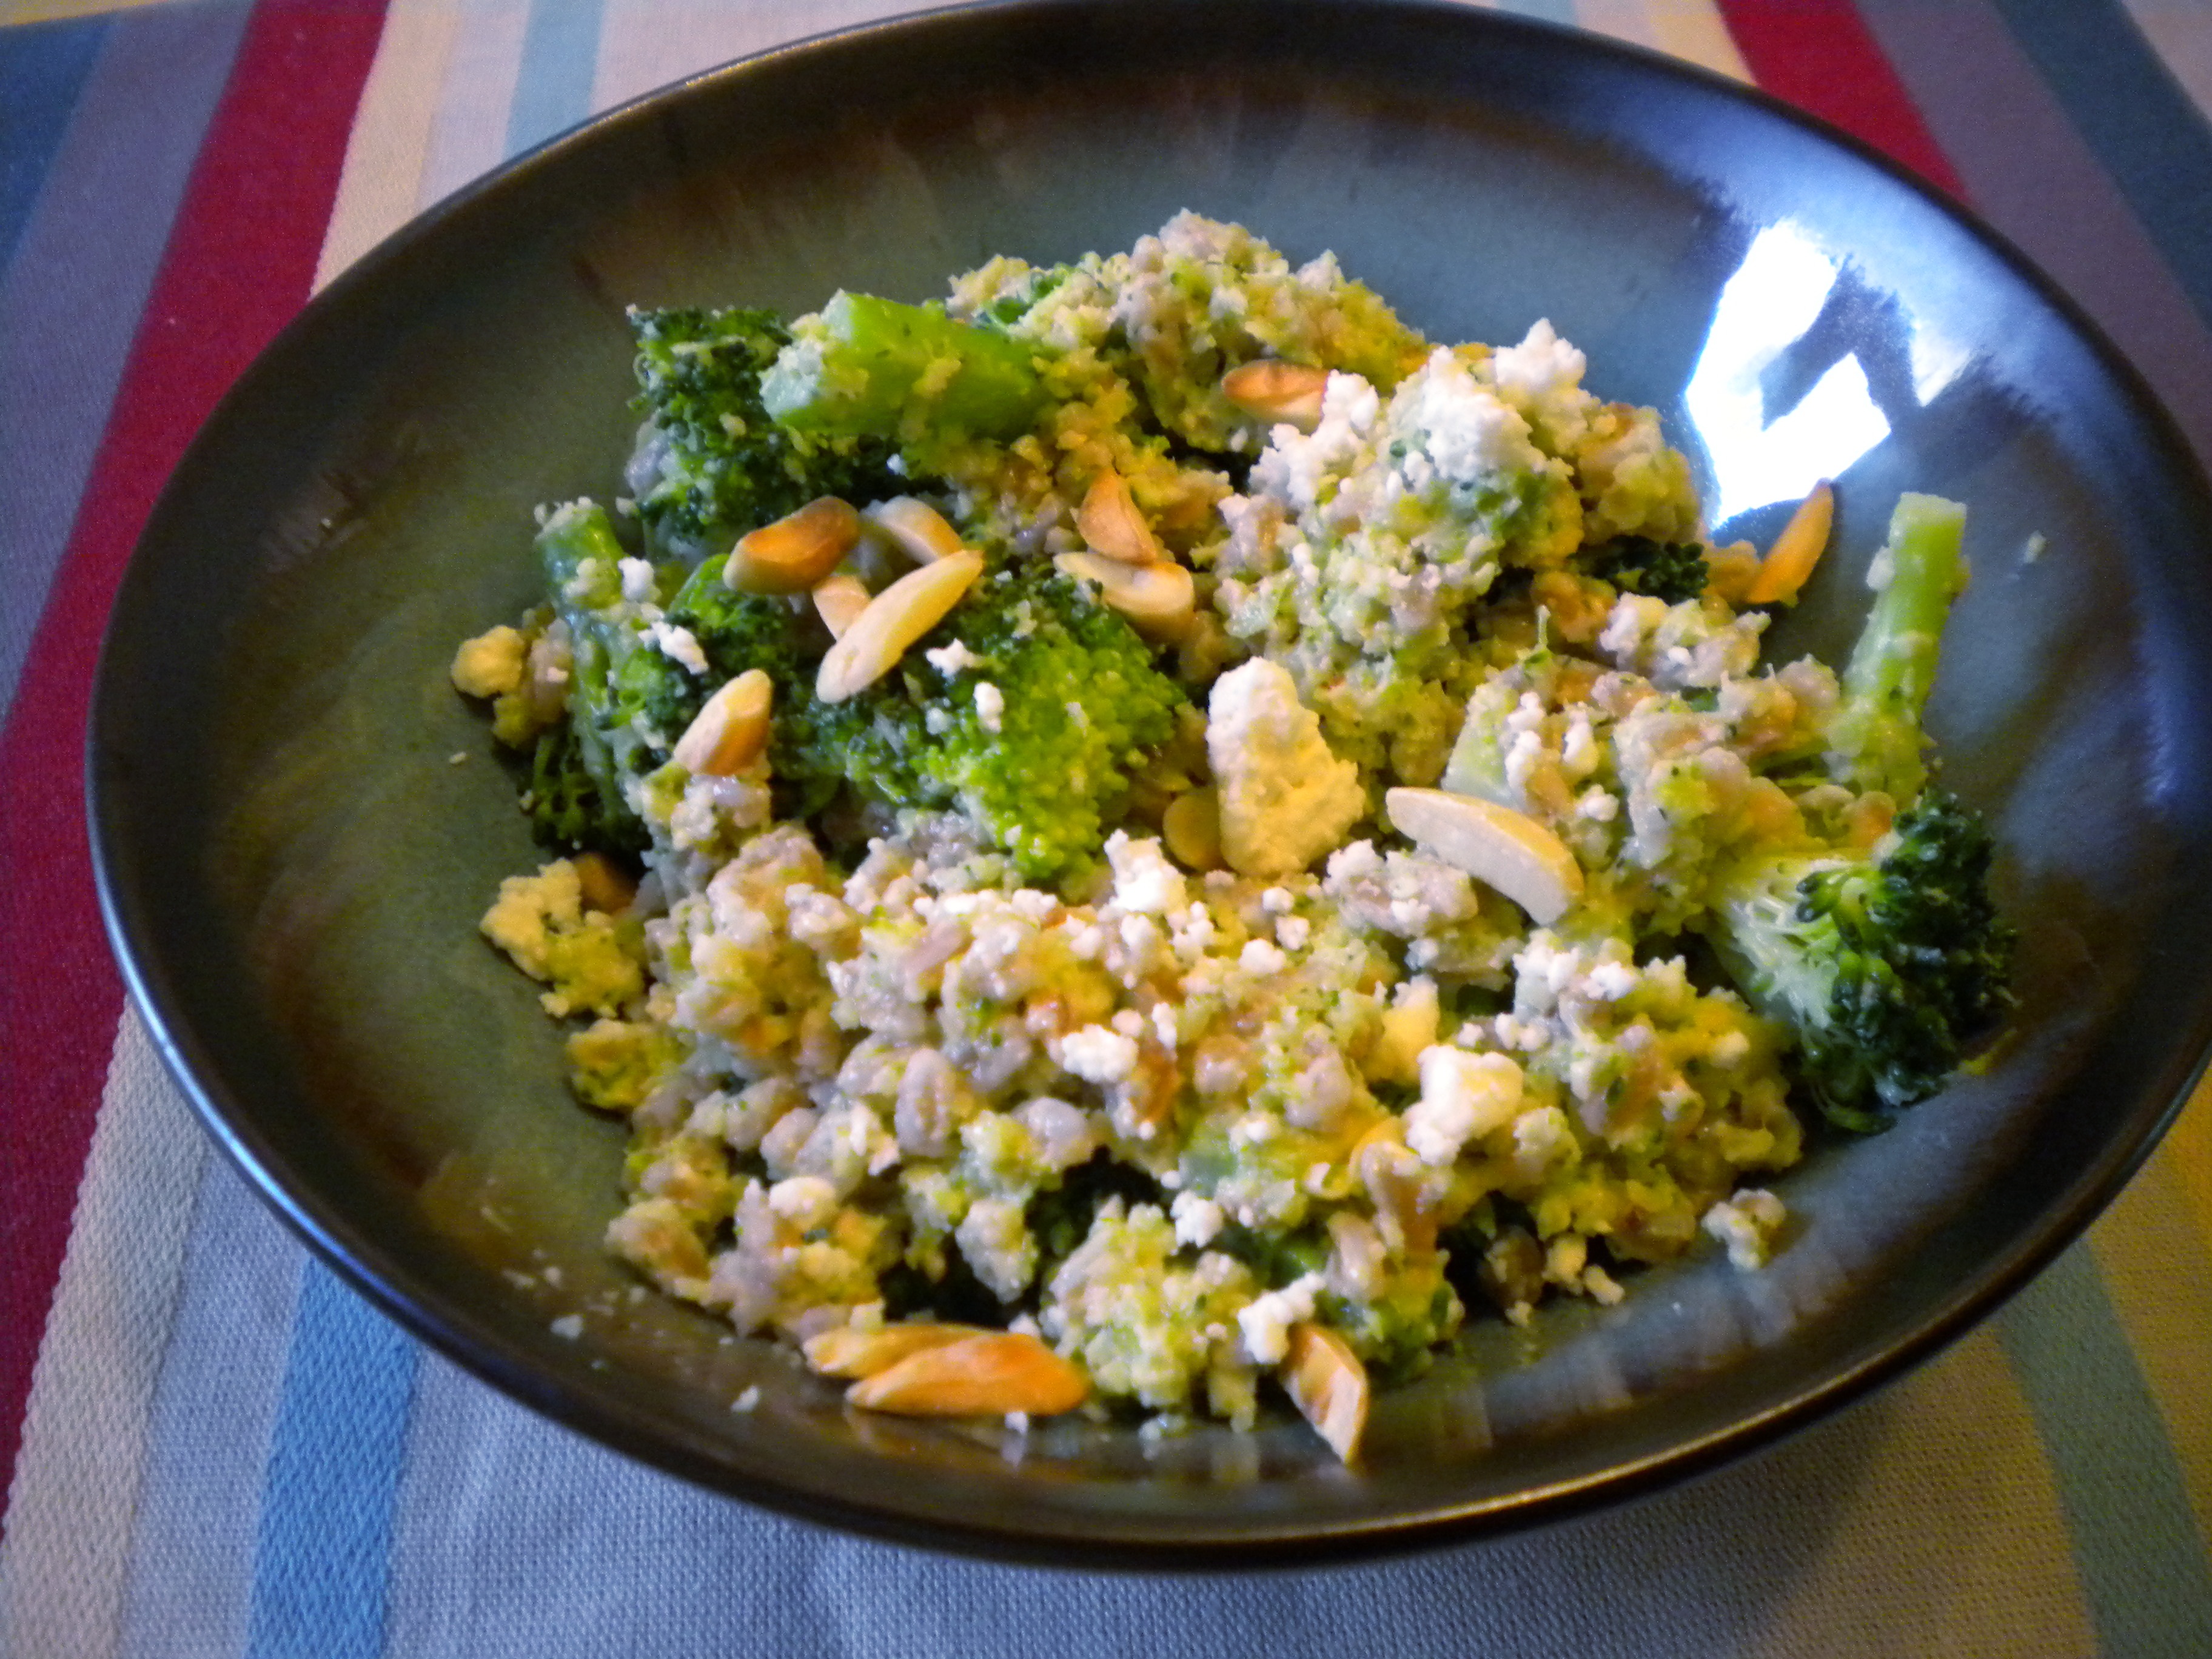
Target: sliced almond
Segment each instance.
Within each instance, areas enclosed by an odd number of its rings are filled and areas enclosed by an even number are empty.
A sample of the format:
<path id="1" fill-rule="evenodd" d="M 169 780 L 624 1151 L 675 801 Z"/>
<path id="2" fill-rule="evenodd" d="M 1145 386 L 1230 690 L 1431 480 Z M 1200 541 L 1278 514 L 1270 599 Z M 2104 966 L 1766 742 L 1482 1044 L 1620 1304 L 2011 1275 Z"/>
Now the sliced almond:
<path id="1" fill-rule="evenodd" d="M 1347 1464 L 1356 1458 L 1365 1425 L 1370 1396 L 1370 1382 L 1363 1364 L 1341 1334 L 1328 1328 L 1305 1321 L 1291 1326 L 1287 1351 L 1278 1373 L 1292 1401 L 1309 1422 Z"/>
<path id="2" fill-rule="evenodd" d="M 1822 556 L 1830 540 L 1833 514 L 1832 484 L 1824 479 L 1808 495 L 1771 547 L 1744 594 L 1744 602 L 1752 605 L 1792 604 Z"/>
<path id="3" fill-rule="evenodd" d="M 861 513 L 864 522 L 917 563 L 928 563 L 962 551 L 963 544 L 958 532 L 936 509 L 917 497 L 898 496 L 871 504 Z"/>
<path id="4" fill-rule="evenodd" d="M 891 671 L 911 645 L 946 615 L 982 572 L 981 556 L 963 550 L 910 572 L 869 601 L 824 656 L 817 673 L 817 693 L 823 702 L 835 703 L 854 696 Z"/>
<path id="5" fill-rule="evenodd" d="M 1195 587 L 1189 569 L 1170 560 L 1140 567 L 1085 553 L 1057 555 L 1054 564 L 1065 574 L 1097 584 L 1103 603 L 1123 614 L 1139 632 L 1156 641 L 1176 642 L 1188 633 L 1195 619 Z"/>
<path id="6" fill-rule="evenodd" d="M 1224 375 L 1219 386 L 1224 397 L 1242 411 L 1268 424 L 1289 423 L 1304 433 L 1311 433 L 1319 423 L 1328 373 L 1327 368 L 1262 359 L 1242 365 Z"/>
<path id="7" fill-rule="evenodd" d="M 981 1327 L 916 1321 L 866 1329 L 840 1326 L 820 1333 L 804 1342 L 803 1351 L 809 1365 L 820 1375 L 842 1378 L 867 1378 L 924 1349 L 993 1334 Z"/>
<path id="8" fill-rule="evenodd" d="M 612 917 L 629 908 L 635 898 L 636 884 L 627 871 L 602 852 L 588 851 L 576 854 L 571 861 L 578 877 L 582 902 L 586 910 L 597 911 Z"/>
<path id="9" fill-rule="evenodd" d="M 1218 799 L 1215 790 L 1206 787 L 1179 794 L 1165 806 L 1161 820 L 1162 837 L 1169 854 L 1187 868 L 1201 872 L 1223 867 Z"/>
<path id="10" fill-rule="evenodd" d="M 1400 787 L 1387 791 L 1384 807 L 1394 825 L 1431 853 L 1517 902 L 1540 925 L 1555 921 L 1583 890 L 1583 873 L 1573 855 L 1555 834 L 1525 814 L 1480 798 L 1435 789 Z"/>
<path id="11" fill-rule="evenodd" d="M 852 1404 L 872 1410 L 916 1415 L 1052 1415 L 1074 1408 L 1088 1395 L 1088 1382 L 1081 1372 L 1033 1336 L 1012 1332 L 991 1332 L 921 1349 L 851 1387 L 846 1396 Z"/>
<path id="12" fill-rule="evenodd" d="M 1091 551 L 1126 565 L 1146 567 L 1164 558 L 1163 549 L 1134 500 L 1126 479 L 1110 469 L 1096 475 L 1076 517 L 1078 531 Z"/>
<path id="13" fill-rule="evenodd" d="M 842 637 L 872 599 L 868 588 L 856 575 L 842 573 L 830 574 L 811 591 L 816 610 L 834 639 Z"/>
<path id="14" fill-rule="evenodd" d="M 860 517 L 851 505 L 834 496 L 823 496 L 778 520 L 749 532 L 737 542 L 725 563 L 722 574 L 726 585 L 734 591 L 765 594 L 787 594 L 805 592 L 826 577 L 856 544 L 860 535 Z"/>
<path id="15" fill-rule="evenodd" d="M 770 732 L 773 684 L 765 672 L 753 668 L 734 678 L 711 696 L 674 746 L 672 757 L 695 775 L 732 776 L 753 763 L 765 750 Z"/>

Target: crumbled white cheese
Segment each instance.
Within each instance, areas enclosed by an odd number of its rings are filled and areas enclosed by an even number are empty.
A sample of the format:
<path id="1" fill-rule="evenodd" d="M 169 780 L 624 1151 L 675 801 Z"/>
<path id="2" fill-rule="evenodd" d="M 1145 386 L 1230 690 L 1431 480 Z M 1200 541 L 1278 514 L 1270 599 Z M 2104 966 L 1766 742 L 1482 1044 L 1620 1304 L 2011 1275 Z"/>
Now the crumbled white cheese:
<path id="1" fill-rule="evenodd" d="M 996 685 L 989 682 L 980 682 L 975 686 L 974 696 L 980 722 L 988 733 L 997 735 L 1002 731 L 1005 701 L 1003 694 Z"/>
<path id="2" fill-rule="evenodd" d="M 1282 972 L 1288 965 L 1288 959 L 1280 949 L 1263 939 L 1253 939 L 1247 942 L 1240 953 L 1239 966 L 1246 972 L 1260 975 L 1267 975 Z"/>
<path id="3" fill-rule="evenodd" d="M 1060 1065 L 1072 1074 L 1091 1083 L 1106 1085 L 1126 1080 L 1134 1069 L 1138 1053 L 1137 1042 L 1105 1026 L 1093 1024 L 1068 1034 L 1061 1041 Z"/>
<path id="4" fill-rule="evenodd" d="M 1787 1216 L 1782 1201 L 1768 1190 L 1752 1188 L 1739 1190 L 1728 1200 L 1713 1205 L 1702 1218 L 1702 1228 L 1725 1246 L 1731 1263 L 1741 1270 L 1753 1270 L 1765 1266 L 1770 1257 L 1772 1241 Z"/>
<path id="5" fill-rule="evenodd" d="M 648 629 L 648 637 L 656 648 L 695 675 L 704 676 L 709 672 L 709 664 L 695 635 L 684 627 L 656 620 Z"/>
<path id="6" fill-rule="evenodd" d="M 618 562 L 621 591 L 624 599 L 634 604 L 644 604 L 654 599 L 656 577 L 652 562 L 641 558 L 623 557 Z"/>
<path id="7" fill-rule="evenodd" d="M 976 655 L 961 641 L 956 640 L 948 645 L 927 650 L 923 654 L 932 666 L 948 678 L 958 672 L 979 670 L 988 665 L 989 659 Z"/>
<path id="8" fill-rule="evenodd" d="M 1604 1000 L 1616 1001 L 1626 996 L 1636 988 L 1639 978 L 1633 967 L 1628 963 L 1607 961 L 1600 963 L 1591 969 L 1583 983 L 1591 995 Z"/>
<path id="9" fill-rule="evenodd" d="M 1424 1162 L 1435 1166 L 1449 1165 L 1468 1142 L 1514 1121 L 1521 1109 L 1523 1080 L 1521 1067 L 1508 1056 L 1496 1054 L 1474 1054 L 1451 1045 L 1435 1044 L 1419 1055 L 1420 1097 L 1405 1113 L 1406 1143 Z"/>
<path id="10" fill-rule="evenodd" d="M 1452 483 L 1474 483 L 1495 479 L 1501 473 L 1540 471 L 1545 459 L 1534 445 L 1528 420 L 1490 387 L 1483 385 L 1449 348 L 1439 347 L 1393 397 L 1391 426 L 1417 447 L 1405 465 L 1409 477 L 1419 485 L 1423 469 L 1412 464 L 1421 456 L 1435 474 Z"/>
<path id="11" fill-rule="evenodd" d="M 1237 1318 L 1243 1345 L 1249 1358 L 1257 1364 L 1272 1365 L 1279 1364 L 1287 1352 L 1289 1328 L 1313 1316 L 1316 1297 L 1326 1283 L 1321 1273 L 1309 1273 L 1279 1291 L 1266 1291 L 1238 1311 Z"/>
<path id="12" fill-rule="evenodd" d="M 1187 1191 L 1178 1194 L 1172 1202 L 1170 1212 L 1175 1224 L 1177 1243 L 1202 1249 L 1210 1243 L 1225 1224 L 1225 1218 L 1218 1204 L 1194 1192 Z"/>
<path id="13" fill-rule="evenodd" d="M 1182 909 L 1189 903 L 1186 878 L 1164 857 L 1158 838 L 1133 839 L 1118 830 L 1107 841 L 1105 850 L 1115 877 L 1114 902 L 1126 911 L 1164 916 Z"/>
<path id="14" fill-rule="evenodd" d="M 1223 855 L 1233 870 L 1261 878 L 1294 874 L 1336 846 L 1368 805 L 1356 765 L 1331 753 L 1314 714 L 1301 704 L 1289 672 L 1266 658 L 1256 658 L 1217 679 L 1208 701 L 1207 747 L 1218 784 Z"/>

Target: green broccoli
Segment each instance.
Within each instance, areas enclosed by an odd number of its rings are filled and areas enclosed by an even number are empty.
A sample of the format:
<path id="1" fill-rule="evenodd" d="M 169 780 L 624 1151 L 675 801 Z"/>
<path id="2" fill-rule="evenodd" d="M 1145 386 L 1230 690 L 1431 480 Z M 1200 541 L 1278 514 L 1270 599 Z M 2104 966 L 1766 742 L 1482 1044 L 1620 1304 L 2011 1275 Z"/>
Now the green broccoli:
<path id="1" fill-rule="evenodd" d="M 1703 546 L 1696 543 L 1668 543 L 1642 536 L 1621 536 L 1585 550 L 1588 574 L 1607 581 L 1621 591 L 1656 598 L 1672 605 L 1698 598 L 1705 591 L 1710 578 Z"/>
<path id="2" fill-rule="evenodd" d="M 1887 544 L 1875 558 L 1867 578 L 1878 594 L 1841 679 L 1842 700 L 1828 726 L 1828 761 L 1832 776 L 1860 790 L 1884 790 L 1902 804 L 1917 795 L 1927 776 L 1921 718 L 1934 679 L 1943 627 L 1951 605 L 1966 586 L 1967 570 L 1960 552 L 1966 508 L 1956 502 L 1909 492 L 1900 495 L 1892 520 Z"/>
<path id="3" fill-rule="evenodd" d="M 1142 756 L 1168 740 L 1184 697 L 1124 619 L 1046 565 L 988 574 L 956 611 L 911 648 L 898 669 L 852 698 L 830 705 L 814 696 L 815 674 L 829 636 L 783 599 L 732 593 L 720 581 L 720 558 L 702 562 L 669 605 L 665 620 L 690 631 L 711 665 L 708 676 L 696 676 L 657 652 L 633 653 L 618 677 L 618 707 L 671 745 L 714 685 L 749 668 L 760 667 L 776 684 L 769 764 L 802 814 L 823 805 L 842 782 L 890 806 L 958 810 L 1028 877 L 1050 878 L 1079 867 L 1095 857 Z M 958 643 L 966 653 L 941 668 L 928 655 Z"/>
<path id="4" fill-rule="evenodd" d="M 890 450 L 879 441 L 804 433 L 777 424 L 762 404 L 762 377 L 792 337 L 775 313 L 756 308 L 634 310 L 629 314 L 637 345 L 638 408 L 646 418 L 627 474 L 648 540 L 659 551 L 691 562 L 827 493 L 858 501 L 900 493 L 912 485 L 887 471 Z"/>
<path id="5" fill-rule="evenodd" d="M 801 319 L 759 386 L 766 412 L 789 432 L 848 440 L 872 438 L 911 442 L 951 434 L 1009 440 L 1028 430 L 1042 410 L 1047 392 L 1035 366 L 1037 346 L 951 319 L 937 305 L 920 307 L 840 291 L 814 316 Z"/>
<path id="6" fill-rule="evenodd" d="M 1737 986 L 1760 1011 L 1796 1030 L 1803 1073 L 1825 1117 L 1839 1127 L 1862 1133 L 1885 1127 L 1893 1112 L 1938 1090 L 1955 1067 L 1966 1043 L 2011 1006 L 2008 981 L 2014 937 L 1987 895 L 1992 840 L 1978 816 L 1944 793 L 1929 790 L 1894 823 L 1893 848 L 1879 859 L 1835 850 L 1753 856 L 1722 872 L 1714 884 L 1712 939 Z"/>
<path id="7" fill-rule="evenodd" d="M 571 656 L 566 715 L 539 738 L 527 799 L 538 835 L 558 844 L 635 852 L 647 844 L 645 827 L 624 794 L 623 782 L 635 774 L 638 737 L 618 704 L 614 688 L 625 663 L 638 652 L 638 635 L 622 616 L 623 550 L 603 508 L 586 498 L 556 507 L 544 516 L 536 544 L 559 618 L 568 631 Z"/>

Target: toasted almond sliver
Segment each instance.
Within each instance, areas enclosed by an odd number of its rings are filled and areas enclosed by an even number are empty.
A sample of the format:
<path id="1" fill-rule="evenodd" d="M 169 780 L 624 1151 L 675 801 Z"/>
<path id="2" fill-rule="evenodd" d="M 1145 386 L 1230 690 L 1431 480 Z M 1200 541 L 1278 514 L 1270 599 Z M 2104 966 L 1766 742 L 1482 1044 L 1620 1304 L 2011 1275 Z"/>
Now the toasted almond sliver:
<path id="1" fill-rule="evenodd" d="M 711 696 L 674 746 L 672 757 L 695 775 L 732 776 L 751 763 L 765 750 L 770 730 L 773 684 L 765 672 L 754 668 L 737 676 Z"/>
<path id="2" fill-rule="evenodd" d="M 839 498 L 824 495 L 778 520 L 749 532 L 737 542 L 723 567 L 723 580 L 733 591 L 768 594 L 787 594 L 806 592 L 828 575 L 859 541 L 860 520 L 853 507 Z"/>
<path id="3" fill-rule="evenodd" d="M 1287 1352 L 1279 1374 L 1297 1409 L 1347 1464 L 1356 1458 L 1365 1425 L 1370 1395 L 1369 1379 L 1363 1364 L 1344 1338 L 1334 1330 L 1307 1322 L 1291 1327 Z"/>
<path id="4" fill-rule="evenodd" d="M 1771 547 L 1744 595 L 1746 603 L 1753 605 L 1792 604 L 1827 547 L 1832 526 L 1833 491 L 1832 484 L 1824 479 L 1808 494 Z"/>
<path id="5" fill-rule="evenodd" d="M 1136 566 L 1087 554 L 1063 554 L 1055 557 L 1055 564 L 1063 573 L 1097 584 L 1103 603 L 1123 614 L 1139 632 L 1154 640 L 1171 642 L 1185 637 L 1195 620 L 1195 587 L 1189 569 L 1173 561 Z"/>
<path id="6" fill-rule="evenodd" d="M 1165 556 L 1155 535 L 1136 504 L 1126 479 L 1109 469 L 1095 476 L 1077 515 L 1077 528 L 1089 548 L 1097 554 L 1127 565 L 1145 567 L 1159 562 Z"/>
<path id="7" fill-rule="evenodd" d="M 916 497 L 898 496 L 873 503 L 863 509 L 861 516 L 866 525 L 883 536 L 917 563 L 928 563 L 963 550 L 963 544 L 957 532 L 937 510 Z"/>
<path id="8" fill-rule="evenodd" d="M 838 1326 L 806 1340 L 802 1349 L 810 1367 L 823 1376 L 842 1378 L 866 1378 L 884 1370 L 916 1352 L 992 1333 L 976 1326 L 918 1322 L 883 1326 L 872 1329 Z"/>
<path id="9" fill-rule="evenodd" d="M 921 1349 L 853 1385 L 846 1395 L 849 1402 L 868 1409 L 914 1415 L 1001 1415 L 1012 1413 L 1050 1415 L 1073 1409 L 1088 1395 L 1088 1383 L 1081 1372 L 1033 1336 L 1012 1332 L 992 1332 Z"/>
<path id="10" fill-rule="evenodd" d="M 1261 359 L 1242 365 L 1224 374 L 1219 386 L 1224 397 L 1244 413 L 1269 423 L 1290 423 L 1304 433 L 1311 433 L 1319 422 L 1328 371 L 1322 368 Z"/>
<path id="11" fill-rule="evenodd" d="M 812 599 L 818 614 L 834 638 L 841 638 L 870 603 L 872 596 L 865 584 L 857 576 L 840 572 L 826 578 L 811 590 Z"/>
<path id="12" fill-rule="evenodd" d="M 1211 787 L 1193 790 L 1176 797 L 1164 809 L 1161 821 L 1162 838 L 1170 854 L 1187 868 L 1200 872 L 1223 867 L 1218 793 Z"/>
<path id="13" fill-rule="evenodd" d="M 580 853 L 571 860 L 579 879 L 582 902 L 586 909 L 615 916 L 627 909 L 635 898 L 636 884 L 629 873 L 607 855 L 593 850 Z"/>
<path id="14" fill-rule="evenodd" d="M 1574 856 L 1553 832 L 1525 814 L 1482 799 L 1436 789 L 1397 787 L 1387 791 L 1384 807 L 1393 824 L 1432 854 L 1515 900 L 1541 926 L 1554 921 L 1583 891 L 1583 875 Z"/>
<path id="15" fill-rule="evenodd" d="M 915 641 L 942 619 L 982 572 L 981 556 L 964 550 L 912 570 L 870 601 L 823 657 L 817 673 L 817 695 L 823 702 L 840 702 L 860 691 L 890 671 Z"/>

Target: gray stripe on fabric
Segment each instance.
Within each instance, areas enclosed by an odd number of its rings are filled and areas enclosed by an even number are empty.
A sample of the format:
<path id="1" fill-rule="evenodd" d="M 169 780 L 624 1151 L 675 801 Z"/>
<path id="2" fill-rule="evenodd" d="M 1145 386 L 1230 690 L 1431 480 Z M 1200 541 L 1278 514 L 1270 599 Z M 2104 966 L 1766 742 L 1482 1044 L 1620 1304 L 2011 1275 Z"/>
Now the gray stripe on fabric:
<path id="1" fill-rule="evenodd" d="M 2077 1243 L 2013 1302 L 1998 1319 L 1998 1332 L 2039 1428 L 2069 1523 L 2076 1566 L 2106 1651 L 2120 1655 L 2197 1659 L 2212 1652 L 2212 1571 L 2167 1432 L 2086 1243 Z"/>
<path id="2" fill-rule="evenodd" d="M 1987 0 L 1859 0 L 1860 11 L 1955 167 L 1975 209 L 2026 252 L 2092 315 L 2150 382 L 2202 457 L 2212 458 L 2212 339 L 2181 283 L 1998 12 Z"/>
<path id="3" fill-rule="evenodd" d="M 702 1492 L 598 1447 L 514 1405 L 433 1355 L 424 1361 L 402 1492 L 387 1652 L 410 1659 L 544 1659 L 552 1654 L 757 1655 L 784 1659 L 1012 1659 L 1044 1651 L 1064 1659 L 1194 1659 L 1248 1650 L 1278 1659 L 1334 1659 L 1362 1653 L 1511 1653 L 1518 1659 L 1668 1659 L 1724 1653 L 2084 1653 L 2088 1647 L 2055 1520 L 2045 1513 L 2042 1462 L 1986 1332 L 1846 1414 L 1808 1428 L 1784 1449 L 1663 1494 L 1531 1534 L 1368 1565 L 1285 1574 L 1113 1575 L 998 1566 L 824 1532 Z M 1893 1524 L 1872 1495 L 1918 1476 L 1910 1516 Z"/>
<path id="4" fill-rule="evenodd" d="M 184 1276 L 185 1291 L 157 1385 L 147 1468 L 131 1546 L 132 1567 L 125 1603 L 118 1659 L 167 1659 L 177 1654 L 233 1654 L 242 1650 L 247 1632 L 253 1557 L 266 1464 L 287 1360 L 305 1253 L 225 1160 L 211 1158 L 201 1181 Z"/>
<path id="5" fill-rule="evenodd" d="M 67 544 L 180 199 L 252 9 L 246 0 L 211 1 L 128 11 L 115 17 L 0 287 L 0 719 L 11 704 L 44 601 Z"/>
<path id="6" fill-rule="evenodd" d="M 2034 61 L 2179 278 L 2207 325 L 2212 327 L 2212 132 L 2185 90 L 2139 32 L 2126 9 L 2115 0 L 1994 0 L 2030 59 Z"/>

